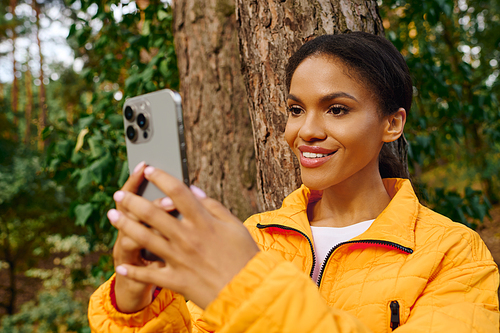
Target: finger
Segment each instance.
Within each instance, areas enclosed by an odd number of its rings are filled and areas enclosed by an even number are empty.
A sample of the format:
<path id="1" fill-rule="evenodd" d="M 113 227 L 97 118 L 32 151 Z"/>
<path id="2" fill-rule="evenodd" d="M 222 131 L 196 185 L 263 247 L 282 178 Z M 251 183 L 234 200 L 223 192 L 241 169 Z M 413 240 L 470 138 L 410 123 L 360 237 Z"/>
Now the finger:
<path id="1" fill-rule="evenodd" d="M 178 240 L 179 238 L 180 229 L 182 226 L 177 218 L 171 212 L 167 212 L 162 208 L 157 207 L 154 203 L 142 197 L 129 192 L 117 191 L 113 197 L 119 202 L 121 207 L 128 213 L 125 214 L 129 219 L 146 223 L 150 227 L 152 231 L 159 232 L 164 238 Z"/>
<path id="2" fill-rule="evenodd" d="M 160 198 L 153 201 L 153 204 L 158 207 L 168 212 L 170 212 L 176 209 L 174 204 L 172 200 L 168 197 L 163 197 L 165 198 Z"/>
<path id="3" fill-rule="evenodd" d="M 178 211 L 186 218 L 196 224 L 197 224 L 201 221 L 206 221 L 210 216 L 203 206 L 199 204 L 197 197 L 207 197 L 200 189 L 191 191 L 183 182 L 163 171 L 149 166 L 144 171 L 145 178 L 154 184 L 164 193 L 171 198 Z M 197 196 L 193 193 L 196 192 Z"/>
<path id="4" fill-rule="evenodd" d="M 174 277 L 170 268 L 167 266 L 160 268 L 149 266 L 137 266 L 122 264 L 115 268 L 116 273 L 136 281 L 148 284 L 151 284 L 174 290 L 174 289 L 164 283 L 174 280 Z"/>
<path id="5" fill-rule="evenodd" d="M 182 226 L 176 218 L 162 208 L 157 207 L 154 203 L 142 197 L 129 192 L 119 191 L 114 194 L 114 197 L 120 204 L 128 213 L 126 214 L 129 219 L 146 223 L 150 227 L 159 231 L 163 237 L 170 239 L 177 239 Z"/>
<path id="6" fill-rule="evenodd" d="M 200 200 L 200 201 L 207 211 L 213 216 L 219 220 L 236 224 L 240 225 L 243 223 L 239 219 L 230 212 L 226 207 L 216 200 L 209 198 L 205 198 Z"/>
<path id="7" fill-rule="evenodd" d="M 168 240 L 154 230 L 147 227 L 140 223 L 131 219 L 127 216 L 112 208 L 108 214 L 111 223 L 128 237 L 138 244 L 138 248 L 145 248 L 154 253 L 158 256 L 165 260 L 171 259 L 172 255 L 171 245 Z M 169 215 L 164 213 L 162 214 Z"/>
<path id="8" fill-rule="evenodd" d="M 139 187 L 144 180 L 144 175 L 143 171 L 147 166 L 144 161 L 142 161 L 135 167 L 132 173 L 129 177 L 125 183 L 122 188 L 123 191 L 127 191 L 135 193 L 138 191 Z"/>
<path id="9" fill-rule="evenodd" d="M 147 166 L 145 162 L 143 161 L 136 165 L 126 182 L 123 186 L 121 190 L 124 191 L 128 191 L 133 193 L 137 193 L 141 184 L 144 182 L 144 170 Z M 119 204 L 120 198 L 117 198 L 114 196 L 115 201 L 117 209 L 118 209 L 129 215 L 130 218 L 136 219 L 136 217 L 132 214 L 127 211 Z"/>

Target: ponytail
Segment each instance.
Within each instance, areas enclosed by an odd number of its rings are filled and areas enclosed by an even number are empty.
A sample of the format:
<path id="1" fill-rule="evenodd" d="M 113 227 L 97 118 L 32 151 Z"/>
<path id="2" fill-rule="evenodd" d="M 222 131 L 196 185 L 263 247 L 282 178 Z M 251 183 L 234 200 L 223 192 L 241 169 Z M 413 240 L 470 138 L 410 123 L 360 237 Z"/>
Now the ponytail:
<path id="1" fill-rule="evenodd" d="M 410 178 L 408 169 L 407 160 L 407 147 L 408 145 L 405 138 L 403 133 L 396 141 L 389 143 L 384 143 L 384 144 L 379 154 L 379 171 L 382 178 L 403 178 L 408 179 Z"/>

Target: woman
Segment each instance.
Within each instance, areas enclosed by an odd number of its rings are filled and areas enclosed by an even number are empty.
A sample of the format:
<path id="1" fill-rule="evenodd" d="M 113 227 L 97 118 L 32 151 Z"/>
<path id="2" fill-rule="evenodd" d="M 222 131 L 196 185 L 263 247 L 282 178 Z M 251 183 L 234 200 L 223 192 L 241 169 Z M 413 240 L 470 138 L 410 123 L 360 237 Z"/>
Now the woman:
<path id="1" fill-rule="evenodd" d="M 303 186 L 288 196 L 280 209 L 252 216 L 245 223 L 246 229 L 223 207 L 195 187 L 189 189 L 166 173 L 140 163 L 121 191 L 116 193 L 117 210 L 111 210 L 107 217 L 120 230 L 113 254 L 117 274 L 97 290 L 90 301 L 89 316 L 92 329 L 97 332 L 131 331 L 138 332 L 389 332 L 396 329 L 401 332 L 498 332 L 498 270 L 488 250 L 475 232 L 420 205 L 409 181 L 404 170 L 384 144 L 402 139 L 407 112 L 411 107 L 412 85 L 407 66 L 398 51 L 384 38 L 360 32 L 343 35 L 321 36 L 305 44 L 290 60 L 287 68 L 288 108 L 289 115 L 285 133 L 285 139 L 300 161 Z M 169 197 L 153 203 L 133 194 L 144 177 L 156 184 Z M 167 264 L 143 262 L 138 252 L 145 247 L 163 258 Z M 185 217 L 180 222 L 165 212 L 175 208 Z M 149 223 L 158 233 L 145 228 L 139 221 Z"/>

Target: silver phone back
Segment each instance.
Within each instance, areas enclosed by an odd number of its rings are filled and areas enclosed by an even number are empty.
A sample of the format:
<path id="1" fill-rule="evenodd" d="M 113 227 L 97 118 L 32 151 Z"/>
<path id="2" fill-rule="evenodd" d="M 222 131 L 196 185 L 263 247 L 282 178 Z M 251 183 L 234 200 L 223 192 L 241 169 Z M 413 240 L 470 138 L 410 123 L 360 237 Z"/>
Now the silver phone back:
<path id="1" fill-rule="evenodd" d="M 137 164 L 144 160 L 147 164 L 163 170 L 189 185 L 187 162 L 185 148 L 183 119 L 182 115 L 181 98 L 179 94 L 168 89 L 155 92 L 127 99 L 123 108 L 124 113 L 127 106 L 131 106 L 134 110 L 135 116 L 131 122 L 123 116 L 125 132 L 128 126 L 134 126 L 141 133 L 133 143 L 127 136 L 125 136 L 130 174 Z M 145 182 L 138 193 L 150 201 L 166 195 L 151 183 Z M 148 126 L 143 131 L 137 123 L 139 113 L 145 114 L 148 119 Z M 143 137 L 144 132 L 147 132 L 147 138 Z"/>

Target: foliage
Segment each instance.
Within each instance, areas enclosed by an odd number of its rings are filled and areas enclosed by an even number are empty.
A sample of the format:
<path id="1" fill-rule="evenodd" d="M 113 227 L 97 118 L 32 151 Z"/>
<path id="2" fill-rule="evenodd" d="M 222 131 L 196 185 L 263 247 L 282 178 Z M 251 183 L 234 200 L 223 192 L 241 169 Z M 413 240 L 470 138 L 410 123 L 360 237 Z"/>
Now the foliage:
<path id="1" fill-rule="evenodd" d="M 78 197 L 73 206 L 72 213 L 78 226 L 86 226 L 92 241 L 103 241 L 111 245 L 115 236 L 115 231 L 107 221 L 106 211 L 113 207 L 112 195 L 125 181 L 128 176 L 128 166 L 126 162 L 123 127 L 120 109 L 123 104 L 122 96 L 128 97 L 165 88 L 178 89 L 178 78 L 171 26 L 172 19 L 170 6 L 156 1 L 140 11 L 136 10 L 124 15 L 120 20 L 116 20 L 112 8 L 120 4 L 118 0 L 104 5 L 98 1 L 81 1 L 78 13 L 87 13 L 83 15 L 75 14 L 75 22 L 71 27 L 68 40 L 74 46 L 76 55 L 86 59 L 86 63 L 81 75 L 92 87 L 87 94 L 82 95 L 81 100 L 85 110 L 73 128 L 71 124 L 62 122 L 57 126 L 53 126 L 46 136 L 51 139 L 52 144 L 47 153 L 47 163 L 55 178 L 73 184 L 77 190 Z M 67 4 L 74 6 L 77 1 L 71 1 Z M 101 26 L 100 30 L 95 28 L 96 24 Z"/>
<path id="2" fill-rule="evenodd" d="M 499 36 L 494 32 L 500 30 L 500 2 L 493 0 L 439 0 L 383 0 L 382 10 L 387 36 L 400 50 L 405 57 L 414 78 L 414 106 L 408 116 L 407 137 L 410 144 L 409 158 L 415 180 L 421 187 L 424 179 L 432 181 L 434 188 L 428 187 L 424 198 L 437 210 L 468 225 L 471 220 L 482 221 L 490 207 L 489 200 L 497 204 L 500 181 L 500 144 L 500 119 L 498 97 L 500 90 L 498 63 L 500 59 Z"/>
<path id="3" fill-rule="evenodd" d="M 67 40 L 74 47 L 75 55 L 86 62 L 81 75 L 59 64 L 51 64 L 51 73 L 58 73 L 59 79 L 46 85 L 49 125 L 43 132 L 43 137 L 50 145 L 43 151 L 36 151 L 37 137 L 24 138 L 26 124 L 25 113 L 11 110 L 13 86 L 0 84 L 0 105 L 3 111 L 0 115 L 0 184 L 3 190 L 0 194 L 0 235 L 2 250 L 0 256 L 1 267 L 9 269 L 11 276 L 26 271 L 27 276 L 43 278 L 45 291 L 57 286 L 71 293 L 90 285 L 96 286 L 112 274 L 112 259 L 106 254 L 89 270 L 78 266 L 82 253 L 71 252 L 59 261 L 55 268 L 50 270 L 30 269 L 39 259 L 51 255 L 50 250 L 53 239 L 73 233 L 81 234 L 86 230 L 86 239 L 93 250 L 103 242 L 109 245 L 114 241 L 115 232 L 106 219 L 106 211 L 114 205 L 112 195 L 125 181 L 128 175 L 120 111 L 124 97 L 131 96 L 163 88 L 178 88 L 178 77 L 171 31 L 171 10 L 168 4 L 156 2 L 140 10 L 134 9 L 115 20 L 118 1 L 104 4 L 98 1 L 67 1 L 64 13 L 71 16 L 74 22 Z M 12 37 L 12 29 L 20 36 L 35 20 L 27 16 L 15 15 L 6 21 L 7 13 L 13 9 L 0 5 L 0 42 Z M 23 110 L 30 101 L 26 87 L 33 84 L 24 73 L 29 66 L 23 65 L 18 77 L 19 110 Z M 40 299 L 41 303 L 60 298 L 67 294 L 51 292 Z M 8 305 L 11 312 L 15 301 L 13 293 Z M 33 99 L 37 100 L 38 89 L 33 87 Z M 35 102 L 33 106 L 39 113 L 40 105 Z M 22 144 L 21 139 L 26 139 L 27 144 Z"/>
<path id="4" fill-rule="evenodd" d="M 447 163 L 458 163 L 464 168 L 473 168 L 482 181 L 489 181 L 489 187 L 494 182 L 498 183 L 497 176 L 500 170 L 498 159 L 500 148 L 498 141 L 500 134 L 500 116 L 498 112 L 498 95 L 500 91 L 500 84 L 497 79 L 500 56 L 499 46 L 500 38 L 494 32 L 500 30 L 500 2 L 493 0 L 489 1 L 479 0 L 460 1 L 446 0 L 435 1 L 397 0 L 384 0 L 384 25 L 389 28 L 387 32 L 388 37 L 403 53 L 414 77 L 414 106 L 409 114 L 409 125 L 408 137 L 411 144 L 409 153 L 414 171 L 418 177 L 421 173 Z"/>
<path id="5" fill-rule="evenodd" d="M 39 294 L 36 302 L 32 301 L 25 303 L 17 314 L 4 317 L 1 328 L 0 333 L 7 332 L 89 332 L 86 311 L 90 294 L 94 289 L 105 281 L 109 276 L 95 275 L 91 273 L 96 267 L 87 267 L 82 264 L 83 257 L 91 252 L 108 250 L 104 247 L 91 248 L 84 236 L 73 235 L 65 237 L 55 234 L 47 237 L 45 242 L 33 251 L 34 257 L 39 256 L 48 249 L 52 256 L 55 266 L 47 269 L 35 268 L 28 269 L 25 274 L 29 277 L 41 279 L 43 283 L 43 291 Z M 106 267 L 109 272 L 113 271 Z"/>
<path id="6" fill-rule="evenodd" d="M 85 303 L 74 299 L 74 294 L 65 288 L 60 290 L 51 292 L 42 292 L 37 298 L 37 302 L 33 301 L 29 301 L 22 305 L 21 309 L 18 314 L 4 317 L 0 329 L 0 333 L 31 333 L 35 332 L 39 333 L 60 332 L 78 332 L 85 333 L 90 332 L 87 320 L 87 307 Z"/>
<path id="7" fill-rule="evenodd" d="M 23 156 L 15 156 L 11 165 L 5 166 L 0 166 L 0 185 L 2 189 L 0 196 L 0 233 L 1 245 L 0 260 L 9 261 L 16 260 L 22 265 L 29 265 L 31 252 L 39 242 L 43 241 L 45 236 L 53 232 L 67 233 L 76 231 L 75 230 L 65 212 L 68 206 L 63 187 L 59 186 L 52 180 L 45 177 L 41 170 L 40 161 L 36 156 L 20 149 Z"/>

